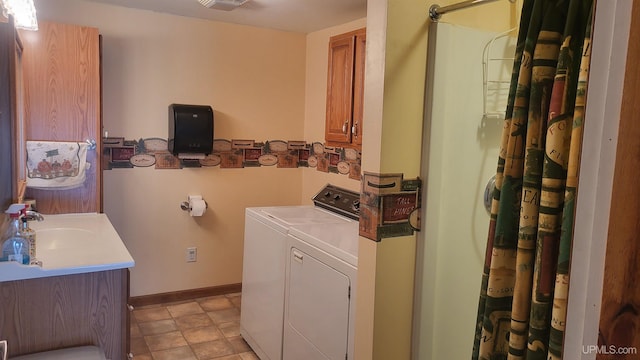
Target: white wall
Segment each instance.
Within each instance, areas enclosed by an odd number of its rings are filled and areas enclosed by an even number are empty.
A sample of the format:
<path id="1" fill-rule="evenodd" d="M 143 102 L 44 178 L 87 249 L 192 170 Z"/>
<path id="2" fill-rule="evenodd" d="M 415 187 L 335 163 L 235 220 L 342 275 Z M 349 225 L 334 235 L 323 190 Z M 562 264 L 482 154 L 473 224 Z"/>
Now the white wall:
<path id="1" fill-rule="evenodd" d="M 45 20 L 97 27 L 103 36 L 103 126 L 110 136 L 123 136 L 127 139 L 146 137 L 167 138 L 167 106 L 171 103 L 208 104 L 215 109 L 215 138 L 234 139 L 323 141 L 328 38 L 332 35 L 364 26 L 364 19 L 307 35 L 189 18 L 77 0 L 36 0 L 38 17 Z M 135 259 L 136 265 L 131 274 L 131 295 L 135 296 L 237 283 L 241 282 L 244 221 L 244 207 L 253 206 L 290 205 L 305 203 L 325 184 L 330 183 L 359 191 L 359 182 L 342 175 L 321 173 L 313 169 L 278 169 L 274 167 L 228 169 L 212 168 L 172 170 L 156 170 L 152 168 L 116 169 L 104 172 L 104 209 Z M 211 206 L 203 218 L 191 219 L 178 206 L 190 194 L 202 194 Z M 185 249 L 192 246 L 198 247 L 198 263 L 185 263 Z"/>
<path id="2" fill-rule="evenodd" d="M 97 27 L 103 36 L 103 123 L 110 136 L 123 136 L 127 139 L 146 137 L 167 138 L 167 107 L 170 103 L 209 104 L 215 109 L 215 138 L 268 140 L 273 139 L 304 140 L 305 35 L 201 20 L 74 0 L 37 1 L 38 16 L 42 19 Z M 131 274 L 131 295 L 134 296 L 237 283 L 241 283 L 244 207 L 299 204 L 302 170 L 269 168 L 226 169 L 214 168 L 159 170 L 152 168 L 116 169 L 104 172 L 104 208 L 137 263 Z M 202 194 L 209 204 L 209 209 L 203 218 L 193 219 L 178 206 L 190 194 Z M 198 263 L 185 263 L 185 250 L 192 245 L 198 247 Z"/>

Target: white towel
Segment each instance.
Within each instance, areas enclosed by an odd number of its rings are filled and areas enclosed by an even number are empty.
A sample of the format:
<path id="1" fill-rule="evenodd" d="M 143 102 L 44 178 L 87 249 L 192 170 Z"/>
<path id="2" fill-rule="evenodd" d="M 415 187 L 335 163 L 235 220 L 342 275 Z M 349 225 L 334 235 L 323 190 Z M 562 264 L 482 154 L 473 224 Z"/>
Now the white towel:
<path id="1" fill-rule="evenodd" d="M 27 187 L 32 188 L 54 190 L 64 190 L 71 189 L 83 186 L 86 176 L 86 170 L 91 166 L 86 160 L 88 143 L 68 142 L 26 141 L 27 159 Z"/>

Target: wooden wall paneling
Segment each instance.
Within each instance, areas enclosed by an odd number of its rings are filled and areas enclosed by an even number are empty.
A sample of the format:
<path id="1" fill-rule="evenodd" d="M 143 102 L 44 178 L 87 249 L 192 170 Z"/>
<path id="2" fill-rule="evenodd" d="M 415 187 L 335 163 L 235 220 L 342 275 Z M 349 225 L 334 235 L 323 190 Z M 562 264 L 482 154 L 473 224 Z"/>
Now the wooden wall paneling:
<path id="1" fill-rule="evenodd" d="M 15 30 L 12 22 L 0 22 L 0 210 L 3 212 L 16 198 L 15 178 L 13 172 L 15 168 L 11 165 L 15 156 L 14 151 L 14 128 L 13 124 L 14 118 L 13 84 L 12 80 L 13 62 L 15 50 Z"/>
<path id="2" fill-rule="evenodd" d="M 640 179 L 640 101 L 640 68 L 636 65 L 640 57 L 640 0 L 634 0 L 621 111 L 614 177 L 604 273 L 604 278 L 599 330 L 599 345 L 603 345 L 609 354 L 598 352 L 597 360 L 614 359 L 640 359 L 640 288 L 638 284 L 640 280 L 640 194 L 638 190 L 638 179 Z M 617 351 L 630 353 L 626 354 L 610 354 Z"/>
<path id="3" fill-rule="evenodd" d="M 8 340 L 9 357 L 37 352 L 84 345 L 95 345 L 100 347 L 109 359 L 126 359 L 128 326 L 126 304 L 128 293 L 128 269 L 116 270 L 6 282 L 0 283 L 0 327 L 3 339 Z"/>
<path id="4" fill-rule="evenodd" d="M 24 97 L 26 130 L 26 140 L 78 141 L 83 142 L 87 139 L 95 139 L 98 144 L 97 150 L 101 148 L 99 30 L 95 28 L 40 21 L 38 32 L 21 31 L 24 46 L 23 63 L 25 92 Z M 38 210 L 46 214 L 84 212 L 97 212 L 101 210 L 100 196 L 101 190 L 101 157 L 97 155 L 97 151 L 89 151 L 88 160 L 91 164 L 84 187 L 78 189 L 57 191 L 28 189 L 27 196 L 37 199 Z"/>

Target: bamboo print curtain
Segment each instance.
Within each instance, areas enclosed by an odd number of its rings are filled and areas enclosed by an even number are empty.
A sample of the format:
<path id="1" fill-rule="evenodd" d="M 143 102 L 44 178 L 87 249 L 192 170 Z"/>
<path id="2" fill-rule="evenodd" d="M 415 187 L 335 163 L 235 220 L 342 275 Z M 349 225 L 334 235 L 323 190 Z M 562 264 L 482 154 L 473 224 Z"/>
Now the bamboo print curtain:
<path id="1" fill-rule="evenodd" d="M 573 211 L 581 145 L 581 135 L 590 51 L 589 41 L 593 0 L 524 0 L 511 85 L 501 141 L 493 200 L 473 353 L 472 359 L 561 359 L 569 278 L 569 261 L 572 237 Z"/>

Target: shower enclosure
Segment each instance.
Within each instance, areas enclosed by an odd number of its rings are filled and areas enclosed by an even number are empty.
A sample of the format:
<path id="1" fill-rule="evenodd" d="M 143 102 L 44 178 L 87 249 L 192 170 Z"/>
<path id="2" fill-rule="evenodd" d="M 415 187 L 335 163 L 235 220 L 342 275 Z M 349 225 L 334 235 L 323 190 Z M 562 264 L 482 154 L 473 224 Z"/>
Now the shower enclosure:
<path id="1" fill-rule="evenodd" d="M 490 39 L 500 34 L 487 34 L 485 39 L 475 38 L 481 31 L 440 23 L 431 25 L 429 44 L 429 66 L 425 113 L 425 125 L 422 178 L 426 179 L 422 208 L 422 230 L 418 236 L 415 309 L 414 314 L 413 359 L 464 359 L 471 357 L 480 278 L 489 220 L 481 204 L 485 183 L 495 172 L 501 121 L 483 115 L 482 49 Z M 576 210 L 574 236 L 579 239 L 573 246 L 571 283 L 565 337 L 564 359 L 595 359 L 603 286 L 603 272 L 613 177 L 613 160 L 616 156 L 617 133 L 630 23 L 631 1 L 614 0 L 610 2 L 597 2 L 589 83 L 599 84 L 589 88 L 583 141 L 591 145 L 582 154 L 591 160 L 583 163 L 580 170 L 579 204 Z M 462 39 L 455 35 L 460 30 Z"/>
<path id="2" fill-rule="evenodd" d="M 496 33 L 439 22 L 431 25 L 429 36 L 429 60 L 426 113 L 425 144 L 428 149 L 423 150 L 422 176 L 427 182 L 422 208 L 428 210 L 423 215 L 423 230 L 419 234 L 417 282 L 416 316 L 420 319 L 414 332 L 421 334 L 419 341 L 414 341 L 414 353 L 418 359 L 469 359 L 472 351 L 480 281 L 483 266 L 489 220 L 484 204 L 485 187 L 495 173 L 507 94 L 515 47 L 515 32 Z"/>

